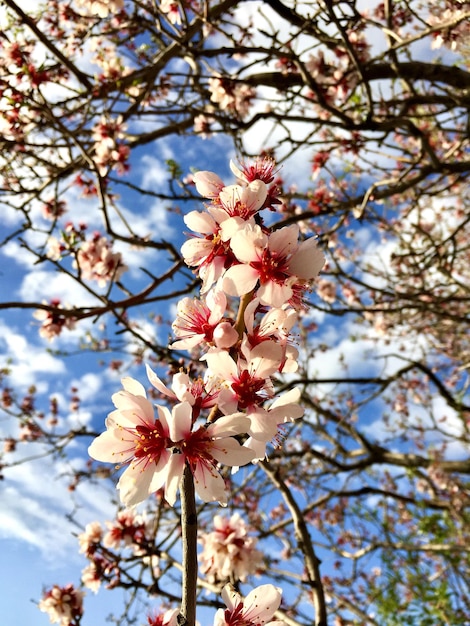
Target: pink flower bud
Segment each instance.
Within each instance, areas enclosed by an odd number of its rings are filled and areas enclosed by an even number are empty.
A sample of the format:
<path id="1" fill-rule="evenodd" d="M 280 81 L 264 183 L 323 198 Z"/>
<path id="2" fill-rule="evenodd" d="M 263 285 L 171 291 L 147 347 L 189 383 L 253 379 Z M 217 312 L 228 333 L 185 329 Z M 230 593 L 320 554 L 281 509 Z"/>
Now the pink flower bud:
<path id="1" fill-rule="evenodd" d="M 229 348 L 235 345 L 239 338 L 238 332 L 235 329 L 230 322 L 220 322 L 214 330 L 213 335 L 213 340 L 217 348 L 224 349 Z"/>
<path id="2" fill-rule="evenodd" d="M 200 195 L 206 198 L 217 198 L 224 185 L 223 181 L 215 173 L 207 171 L 200 171 L 193 175 L 193 179 L 197 190 Z"/>

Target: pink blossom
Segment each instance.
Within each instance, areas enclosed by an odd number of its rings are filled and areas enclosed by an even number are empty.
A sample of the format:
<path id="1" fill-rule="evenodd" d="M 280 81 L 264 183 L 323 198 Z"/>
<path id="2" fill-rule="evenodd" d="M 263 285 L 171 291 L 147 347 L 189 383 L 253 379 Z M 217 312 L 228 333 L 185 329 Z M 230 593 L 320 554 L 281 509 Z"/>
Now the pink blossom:
<path id="1" fill-rule="evenodd" d="M 266 341 L 250 350 L 245 347 L 244 358 L 239 358 L 237 363 L 225 350 L 211 349 L 202 357 L 207 363 L 209 370 L 209 375 L 219 379 L 222 386 L 219 396 L 218 403 L 219 408 L 225 415 L 238 410 L 243 410 L 258 406 L 267 399 L 273 397 L 274 391 L 270 376 L 278 370 L 282 357 L 282 347 L 273 341 Z"/>
<path id="2" fill-rule="evenodd" d="M 231 267 L 225 272 L 221 284 L 222 289 L 230 295 L 239 296 L 250 292 L 259 284 L 256 294 L 262 304 L 281 307 L 294 296 L 294 287 L 317 276 L 324 264 L 324 256 L 312 237 L 298 244 L 299 228 L 296 224 L 279 229 L 267 236 L 258 225 L 247 224 L 232 235 L 230 243 L 233 252 L 240 263 Z"/>
<path id="3" fill-rule="evenodd" d="M 181 402 L 175 405 L 171 412 L 166 407 L 156 406 L 159 419 L 155 420 L 152 404 L 147 399 L 143 386 L 132 378 L 125 378 L 122 382 L 125 389 L 112 397 L 117 410 L 111 413 L 106 420 L 107 430 L 94 440 L 89 449 L 90 456 L 100 461 L 129 465 L 117 484 L 122 502 L 129 506 L 139 503 L 152 493 L 165 486 L 165 498 L 170 505 L 174 504 L 186 463 L 194 475 L 196 492 L 205 501 L 218 501 L 222 504 L 226 504 L 227 496 L 224 481 L 217 469 L 218 462 L 233 466 L 243 465 L 253 460 L 254 452 L 240 445 L 233 436 L 248 432 L 249 421 L 246 417 L 238 415 L 223 417 L 206 427 L 200 426 L 193 431 L 194 419 L 192 405 L 188 402 Z"/>
<path id="4" fill-rule="evenodd" d="M 163 486 L 168 476 L 168 463 L 172 453 L 168 450 L 170 430 L 168 408 L 157 407 L 159 419 L 155 419 L 152 404 L 147 400 L 145 390 L 139 382 L 131 378 L 124 378 L 122 382 L 124 390 L 113 395 L 112 400 L 117 410 L 111 412 L 106 420 L 107 430 L 94 440 L 89 448 L 90 457 L 100 461 L 129 465 L 120 478 L 117 487 L 120 491 L 121 501 L 129 506 L 140 502 Z"/>
<path id="5" fill-rule="evenodd" d="M 118 512 L 115 520 L 106 522 L 107 531 L 103 538 L 103 546 L 110 549 L 122 549 L 123 547 L 132 548 L 134 553 L 138 553 L 141 546 L 150 538 L 150 529 L 148 524 L 143 516 L 138 514 L 132 509 L 127 509 Z"/>
<path id="6" fill-rule="evenodd" d="M 179 449 L 180 453 L 173 454 L 170 461 L 169 478 L 166 488 L 166 498 L 170 505 L 174 505 L 177 490 L 183 474 L 184 468 L 187 462 L 193 475 L 196 492 L 204 502 L 217 501 L 222 505 L 226 505 L 228 496 L 224 480 L 217 469 L 218 462 L 233 467 L 247 464 L 253 460 L 254 452 L 240 444 L 233 436 L 246 432 L 249 425 L 247 418 L 239 414 L 221 417 L 207 427 L 203 426 L 192 432 L 192 414 L 190 405 L 186 403 L 181 403 L 178 418 L 173 421 L 172 437 Z"/>
<path id="7" fill-rule="evenodd" d="M 41 322 L 41 326 L 39 330 L 39 335 L 44 338 L 50 341 L 61 334 L 63 328 L 70 330 L 74 329 L 75 325 L 75 320 L 73 317 L 62 315 L 59 311 L 60 307 L 60 301 L 56 299 L 51 301 L 50 303 L 44 302 L 44 304 L 48 304 L 57 310 L 51 310 L 39 309 L 33 313 L 33 317 Z"/>
<path id="8" fill-rule="evenodd" d="M 199 378 L 195 380 L 191 379 L 187 373 L 179 372 L 173 376 L 171 389 L 168 388 L 148 365 L 146 365 L 147 375 L 150 382 L 160 393 L 175 401 L 183 402 L 187 402 L 192 406 L 193 416 L 193 421 L 197 419 L 201 410 L 212 408 L 217 402 L 219 390 L 210 384 L 210 380 L 205 382 Z"/>
<path id="9" fill-rule="evenodd" d="M 109 12 L 118 12 L 124 8 L 124 0 L 76 0 L 78 7 L 83 7 L 92 14 L 103 18 L 108 16 Z"/>
<path id="10" fill-rule="evenodd" d="M 231 324 L 223 320 L 226 310 L 227 302 L 225 294 L 221 291 L 210 290 L 206 295 L 205 302 L 198 299 L 184 298 L 177 303 L 177 318 L 172 325 L 173 333 L 181 338 L 169 346 L 174 349 L 184 349 L 188 350 L 204 342 L 219 347 L 228 348 L 234 345 L 238 340 L 238 334 Z"/>
<path id="11" fill-rule="evenodd" d="M 217 174 L 209 171 L 198 171 L 193 176 L 193 180 L 196 186 L 198 193 L 205 198 L 212 199 L 217 199 L 221 190 L 224 188 L 224 183 Z"/>
<path id="12" fill-rule="evenodd" d="M 239 217 L 244 220 L 248 220 L 256 214 L 263 206 L 267 196 L 267 188 L 264 182 L 260 180 L 255 180 L 248 183 L 246 187 L 238 185 L 232 185 L 224 187 L 219 194 L 219 200 L 225 213 L 231 217 Z"/>
<path id="13" fill-rule="evenodd" d="M 259 180 L 265 183 L 266 185 L 271 183 L 274 179 L 275 169 L 275 160 L 269 157 L 257 157 L 253 163 L 240 163 L 240 168 L 232 159 L 230 162 L 230 168 L 234 175 L 242 181 L 247 184 L 251 183 L 255 180 Z"/>
<path id="14" fill-rule="evenodd" d="M 157 615 L 153 616 L 149 616 L 147 620 L 149 626 L 178 626 L 178 621 L 179 609 L 171 609 Z"/>
<path id="15" fill-rule="evenodd" d="M 201 114 L 194 117 L 194 130 L 195 134 L 199 134 L 203 139 L 209 139 L 212 135 L 211 128 L 211 124 L 215 123 L 215 118 L 211 116 Z"/>
<path id="16" fill-rule="evenodd" d="M 170 22 L 170 23 L 180 25 L 182 22 L 180 13 L 178 3 L 171 0 L 161 0 L 160 7 L 161 11 L 166 14 Z"/>
<path id="17" fill-rule="evenodd" d="M 283 358 L 281 362 L 279 371 L 284 372 L 295 372 L 298 368 L 298 351 L 290 342 L 290 331 L 296 323 L 298 319 L 298 315 L 296 311 L 287 307 L 279 308 L 271 308 L 264 314 L 256 327 L 255 324 L 255 315 L 260 306 L 259 299 L 255 298 L 249 304 L 245 311 L 244 318 L 246 330 L 246 339 L 250 348 L 264 341 L 275 338 L 283 350 Z"/>
<path id="18" fill-rule="evenodd" d="M 241 119 L 248 114 L 252 100 L 256 95 L 256 90 L 252 87 L 243 83 L 220 77 L 213 77 L 209 79 L 208 86 L 211 96 L 211 102 L 218 103 L 220 110 L 227 110 L 233 113 L 237 113 Z"/>
<path id="19" fill-rule="evenodd" d="M 200 564 L 201 570 L 210 582 L 231 579 L 245 581 L 248 576 L 255 573 L 263 567 L 263 553 L 256 549 L 256 539 L 248 535 L 248 530 L 243 518 L 236 512 L 230 517 L 216 515 L 213 521 L 214 531 L 200 533 L 199 540 L 204 547 L 200 555 Z"/>
<path id="20" fill-rule="evenodd" d="M 266 444 L 271 441 L 275 446 L 277 442 L 278 430 L 280 425 L 297 420 L 304 415 L 304 408 L 299 404 L 300 396 L 300 391 L 295 388 L 278 397 L 269 408 L 257 407 L 253 407 L 248 411 L 247 416 L 250 420 L 250 428 L 249 432 L 251 436 L 245 443 L 245 445 L 256 452 L 256 460 L 261 460 L 265 458 L 266 454 Z"/>
<path id="21" fill-rule="evenodd" d="M 228 609 L 218 609 L 215 616 L 214 622 L 214 626 L 286 626 L 285 622 L 281 621 L 270 621 L 280 604 L 282 594 L 281 589 L 269 584 L 259 586 L 250 592 L 244 600 L 240 594 L 230 585 L 226 585 L 223 590 L 221 595 Z"/>
<path id="22" fill-rule="evenodd" d="M 191 267 L 197 267 L 199 275 L 203 282 L 200 293 L 205 293 L 220 277 L 228 266 L 236 262 L 229 243 L 232 234 L 245 223 L 241 218 L 237 217 L 230 218 L 224 210 L 219 212 L 222 222 L 212 216 L 210 212 L 204 212 L 192 211 L 185 216 L 184 221 L 194 232 L 201 233 L 202 237 L 194 237 L 186 241 L 180 249 L 186 264 Z"/>
<path id="23" fill-rule="evenodd" d="M 62 626 L 74 626 L 78 624 L 83 613 L 83 592 L 77 589 L 72 584 L 68 584 L 63 587 L 55 585 L 45 593 L 37 607 L 42 611 L 48 614 L 51 623 L 58 623 Z"/>

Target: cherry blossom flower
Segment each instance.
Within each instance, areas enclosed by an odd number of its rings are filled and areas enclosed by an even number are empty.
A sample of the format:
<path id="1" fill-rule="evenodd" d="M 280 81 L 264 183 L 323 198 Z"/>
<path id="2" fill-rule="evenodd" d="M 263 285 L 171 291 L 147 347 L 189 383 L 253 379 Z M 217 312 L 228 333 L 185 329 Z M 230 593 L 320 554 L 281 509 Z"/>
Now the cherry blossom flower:
<path id="1" fill-rule="evenodd" d="M 150 382 L 160 393 L 174 401 L 187 402 L 192 406 L 193 418 L 194 422 L 199 415 L 201 410 L 212 408 L 217 402 L 219 389 L 211 384 L 211 381 L 204 381 L 200 378 L 195 380 L 190 378 L 188 374 L 183 372 L 179 372 L 173 376 L 171 390 L 167 387 L 150 367 L 146 364 L 147 375 Z"/>
<path id="2" fill-rule="evenodd" d="M 267 399 L 273 397 L 274 391 L 270 376 L 278 370 L 282 357 L 282 347 L 274 342 L 268 341 L 256 346 L 251 350 L 244 348 L 244 358 L 240 357 L 236 363 L 226 350 L 211 349 L 202 357 L 207 363 L 209 370 L 208 375 L 219 379 L 222 387 L 219 393 L 218 406 L 225 415 L 238 410 L 244 410 L 259 406 Z"/>
<path id="3" fill-rule="evenodd" d="M 257 179 L 252 181 L 245 187 L 238 185 L 232 185 L 224 187 L 219 194 L 219 199 L 221 207 L 228 216 L 233 217 L 239 217 L 247 221 L 257 213 L 263 206 L 267 196 L 267 189 L 266 184 L 262 181 Z M 211 211 L 214 215 L 215 208 Z M 220 221 L 222 216 L 218 214 Z"/>
<path id="4" fill-rule="evenodd" d="M 219 77 L 213 77 L 209 79 L 208 86 L 211 95 L 210 102 L 218 103 L 220 110 L 227 110 L 238 114 L 241 119 L 248 114 L 252 100 L 256 95 L 256 90 L 251 86 L 225 78 Z"/>
<path id="5" fill-rule="evenodd" d="M 248 342 L 250 349 L 262 342 L 274 338 L 283 349 L 283 358 L 280 364 L 279 371 L 284 373 L 297 371 L 298 367 L 298 351 L 290 342 L 290 332 L 292 328 L 296 323 L 298 319 L 298 315 L 295 310 L 287 307 L 279 308 L 271 308 L 264 314 L 258 324 L 255 327 L 255 315 L 260 306 L 259 299 L 255 298 L 247 305 L 244 315 L 246 334 L 244 341 Z"/>
<path id="6" fill-rule="evenodd" d="M 230 246 L 229 241 L 233 233 L 246 223 L 239 217 L 229 218 L 226 213 L 222 211 L 223 222 L 221 223 L 208 212 L 192 211 L 185 216 L 184 220 L 190 229 L 197 233 L 201 233 L 202 237 L 192 237 L 182 245 L 181 250 L 185 263 L 190 267 L 197 267 L 199 275 L 203 282 L 200 293 L 205 293 L 222 275 L 226 268 L 236 261 Z"/>
<path id="7" fill-rule="evenodd" d="M 132 509 L 127 509 L 122 511 L 119 511 L 114 521 L 107 521 L 106 525 L 108 529 L 103 538 L 103 543 L 104 547 L 112 549 L 120 549 L 123 547 L 132 548 L 134 553 L 138 553 L 142 544 L 146 542 L 150 536 L 150 529 L 148 523 L 143 516 L 138 514 Z"/>
<path id="8" fill-rule="evenodd" d="M 286 623 L 280 620 L 270 621 L 280 604 L 282 593 L 281 589 L 269 584 L 259 586 L 251 591 L 244 600 L 240 594 L 229 584 L 224 587 L 221 595 L 228 609 L 218 609 L 215 616 L 214 622 L 214 626 L 286 626 Z"/>
<path id="9" fill-rule="evenodd" d="M 274 181 L 275 168 L 275 161 L 270 157 L 257 157 L 254 162 L 248 163 L 240 163 L 240 168 L 232 159 L 230 162 L 230 168 L 234 175 L 242 181 L 247 184 L 251 183 L 255 180 L 259 180 L 265 183 L 266 185 Z"/>
<path id="10" fill-rule="evenodd" d="M 163 407 L 157 407 L 159 419 L 155 419 L 152 404 L 148 401 L 143 386 L 137 381 L 131 378 L 124 378 L 122 382 L 124 390 L 113 395 L 112 400 L 117 410 L 111 412 L 106 420 L 107 430 L 94 440 L 88 450 L 91 457 L 100 461 L 129 465 L 120 478 L 117 487 L 120 491 L 121 501 L 129 506 L 141 502 L 150 494 L 161 488 L 164 484 L 168 474 L 168 463 L 172 453 L 168 450 L 170 430 L 168 420 L 170 411 Z"/>
<path id="11" fill-rule="evenodd" d="M 166 14 L 170 22 L 175 25 L 181 25 L 182 22 L 180 13 L 178 3 L 171 0 L 161 0 L 160 7 L 161 11 Z"/>
<path id="12" fill-rule="evenodd" d="M 223 580 L 235 580 L 246 581 L 247 576 L 255 573 L 263 568 L 263 553 L 256 549 L 256 539 L 248 535 L 248 529 L 243 519 L 237 512 L 230 517 L 215 515 L 213 520 L 214 530 L 210 532 L 200 532 L 199 540 L 203 547 L 200 557 L 200 571 L 205 574 L 209 582 L 215 582 Z"/>
<path id="13" fill-rule="evenodd" d="M 240 296 L 250 292 L 259 284 L 256 294 L 262 304 L 279 307 L 288 302 L 294 294 L 294 287 L 304 281 L 310 281 L 317 276 L 324 264 L 325 258 L 313 237 L 298 244 L 299 228 L 296 224 L 279 229 L 268 236 L 258 225 L 247 224 L 232 235 L 230 245 L 240 264 L 232 266 L 225 272 L 221 282 L 221 288 L 230 295 Z"/>
<path id="14" fill-rule="evenodd" d="M 122 380 L 124 390 L 113 395 L 112 399 L 117 409 L 110 414 L 106 421 L 107 430 L 94 440 L 89 449 L 90 457 L 100 461 L 127 464 L 127 468 L 120 478 L 117 486 L 122 502 L 128 506 L 140 503 L 150 494 L 165 486 L 165 497 L 170 506 L 175 503 L 178 488 L 187 462 L 194 476 L 196 492 L 205 501 L 218 501 L 222 504 L 226 504 L 227 496 L 224 480 L 216 468 L 219 462 L 233 467 L 248 464 L 254 457 L 254 452 L 240 445 L 234 436 L 247 432 L 249 421 L 246 417 L 237 414 L 220 418 L 206 427 L 202 426 L 193 431 L 193 410 L 190 402 L 181 402 L 175 405 L 172 410 L 157 405 L 158 419 L 154 417 L 153 407 L 147 398 L 143 386 L 131 377 Z"/>
<path id="15" fill-rule="evenodd" d="M 217 174 L 209 171 L 198 171 L 193 176 L 193 180 L 196 186 L 198 193 L 205 198 L 212 199 L 218 198 L 220 191 L 225 187 L 224 183 Z"/>
<path id="16" fill-rule="evenodd" d="M 179 609 L 171 609 L 161 613 L 157 614 L 153 616 L 148 616 L 147 621 L 149 626 L 178 626 L 178 621 Z"/>
<path id="17" fill-rule="evenodd" d="M 266 409 L 262 407 L 253 407 L 247 412 L 247 416 L 250 420 L 250 436 L 245 443 L 247 447 L 255 451 L 256 455 L 254 461 L 263 460 L 266 456 L 266 444 L 270 442 L 274 445 L 278 444 L 278 436 L 279 426 L 288 422 L 292 422 L 304 415 L 304 408 L 299 404 L 300 397 L 300 393 L 299 389 L 295 388 L 275 399 L 271 406 Z"/>
<path id="18" fill-rule="evenodd" d="M 245 416 L 238 414 L 220 417 L 208 426 L 202 426 L 191 432 L 192 420 L 192 412 L 189 403 L 181 403 L 178 419 L 173 421 L 172 439 L 178 443 L 179 451 L 172 455 L 169 466 L 169 477 L 166 487 L 166 498 L 170 506 L 174 504 L 178 487 L 182 478 L 185 465 L 188 464 L 193 475 L 196 492 L 204 502 L 217 501 L 222 505 L 226 505 L 228 496 L 224 480 L 217 469 L 218 462 L 233 467 L 247 464 L 253 460 L 254 452 L 238 442 L 233 436 L 248 432 L 249 421 Z"/>
<path id="19" fill-rule="evenodd" d="M 194 130 L 195 134 L 199 134 L 203 139 L 209 139 L 212 135 L 211 128 L 211 124 L 215 123 L 215 118 L 209 115 L 199 114 L 194 119 Z"/>
<path id="20" fill-rule="evenodd" d="M 77 589 L 72 584 L 68 584 L 63 587 L 55 585 L 50 589 L 45 592 L 43 597 L 38 604 L 38 608 L 43 612 L 48 614 L 51 623 L 58 623 L 62 626 L 74 626 L 78 624 L 83 613 L 83 592 Z"/>
<path id="21" fill-rule="evenodd" d="M 221 291 L 210 290 L 206 296 L 205 301 L 185 297 L 179 301 L 177 307 L 177 317 L 172 325 L 173 333 L 181 338 L 169 346 L 174 349 L 184 349 L 189 350 L 204 342 L 222 348 L 228 348 L 234 345 L 238 340 L 238 333 L 229 322 L 223 320 L 226 310 L 227 302 L 225 294 Z"/>

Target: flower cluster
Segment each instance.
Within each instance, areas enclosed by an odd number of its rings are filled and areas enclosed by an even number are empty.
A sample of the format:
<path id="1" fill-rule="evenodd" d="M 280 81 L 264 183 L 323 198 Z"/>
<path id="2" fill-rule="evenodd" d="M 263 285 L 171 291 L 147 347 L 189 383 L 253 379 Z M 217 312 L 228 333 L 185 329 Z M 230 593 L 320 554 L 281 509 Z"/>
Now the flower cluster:
<path id="1" fill-rule="evenodd" d="M 113 556 L 113 551 L 128 549 L 134 557 L 144 555 L 146 546 L 150 543 L 152 535 L 150 523 L 142 515 L 138 515 L 134 510 L 126 509 L 118 513 L 115 520 L 106 522 L 107 530 L 106 532 L 99 522 L 92 522 L 86 526 L 84 532 L 78 536 L 80 550 L 91 562 L 82 570 L 82 584 L 96 593 L 99 589 L 103 580 L 107 580 L 110 587 L 114 586 L 119 579 L 119 570 L 116 560 Z"/>
<path id="2" fill-rule="evenodd" d="M 89 240 L 83 242 L 77 253 L 75 265 L 80 269 L 82 278 L 89 280 L 96 280 L 100 287 L 104 287 L 111 280 L 117 280 L 127 268 L 123 263 L 121 253 L 112 251 L 112 246 L 110 241 L 96 232 Z"/>
<path id="3" fill-rule="evenodd" d="M 89 449 L 89 455 L 98 460 L 127 466 L 118 483 L 121 499 L 127 506 L 137 504 L 164 486 L 166 500 L 170 505 L 174 505 L 186 463 L 190 468 L 194 478 L 196 491 L 203 501 L 218 501 L 222 504 L 226 504 L 228 496 L 223 478 L 216 468 L 219 462 L 231 466 L 244 465 L 253 460 L 255 453 L 249 448 L 242 446 L 234 437 L 247 431 L 248 419 L 240 414 L 229 415 L 209 424 L 198 424 L 195 418 L 199 411 L 193 409 L 196 399 L 178 402 L 171 411 L 165 406 L 156 405 L 158 417 L 155 417 L 153 404 L 147 399 L 144 387 L 138 381 L 126 377 L 122 382 L 124 389 L 112 397 L 116 409 L 106 419 L 107 430 L 94 440 Z M 151 371 L 150 382 L 158 378 Z"/>
<path id="4" fill-rule="evenodd" d="M 42 612 L 46 612 L 49 616 L 51 623 L 58 623 L 62 626 L 74 626 L 78 625 L 83 613 L 83 592 L 77 589 L 72 584 L 68 584 L 63 587 L 55 585 L 50 589 L 46 591 L 38 606 Z"/>
<path id="5" fill-rule="evenodd" d="M 61 307 L 59 299 L 54 299 L 49 302 L 51 303 L 43 302 L 56 309 L 54 310 L 39 309 L 33 313 L 33 317 L 41 322 L 41 326 L 39 330 L 40 336 L 50 341 L 60 334 L 64 327 L 71 331 L 75 326 L 75 318 L 63 315 L 59 311 Z"/>
<path id="6" fill-rule="evenodd" d="M 151 385 L 174 407 L 156 405 L 157 416 L 142 384 L 131 378 L 122 379 L 124 389 L 112 397 L 116 409 L 106 419 L 107 430 L 92 443 L 88 451 L 94 459 L 127 467 L 118 481 L 121 500 L 128 506 L 135 505 L 163 487 L 166 501 L 173 506 L 186 466 L 193 472 L 196 492 L 202 500 L 227 504 L 227 488 L 218 468 L 219 463 L 235 467 L 265 458 L 267 443 L 279 441 L 279 427 L 302 416 L 304 410 L 299 406 L 300 392 L 296 387 L 276 398 L 273 376 L 296 371 L 298 353 L 290 332 L 304 306 L 304 297 L 324 263 L 324 257 L 314 238 L 299 242 L 299 227 L 294 225 L 271 231 L 263 225 L 260 211 L 279 203 L 274 177 L 274 161 L 261 157 L 251 165 L 231 166 L 240 183 L 228 186 L 213 172 L 198 172 L 193 177 L 198 192 L 209 201 L 204 212 L 193 211 L 185 217 L 186 224 L 199 235 L 191 237 L 181 248 L 185 263 L 195 268 L 202 280 L 201 299 L 182 298 L 172 327 L 177 338 L 171 348 L 193 350 L 196 346 L 205 351 L 201 358 L 208 368 L 204 380 L 192 380 L 183 371 L 175 375 L 170 390 L 148 366 L 147 373 Z M 238 314 L 234 317 L 227 299 L 240 298 Z M 205 411 L 210 411 L 205 423 L 199 420 Z"/>
<path id="7" fill-rule="evenodd" d="M 263 568 L 263 553 L 256 549 L 256 539 L 248 534 L 248 529 L 243 519 L 237 512 L 230 517 L 216 515 L 213 520 L 214 528 L 212 532 L 200 533 L 199 540 L 203 547 L 200 557 L 200 571 L 205 574 L 209 582 L 225 581 L 227 580 L 244 582 L 248 576 L 255 573 Z"/>

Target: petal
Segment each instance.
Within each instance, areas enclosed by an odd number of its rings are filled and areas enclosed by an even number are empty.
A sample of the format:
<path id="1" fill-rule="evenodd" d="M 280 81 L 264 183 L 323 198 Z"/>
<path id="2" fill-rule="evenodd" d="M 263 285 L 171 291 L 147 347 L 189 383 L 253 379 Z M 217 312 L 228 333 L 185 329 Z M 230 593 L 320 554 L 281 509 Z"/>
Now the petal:
<path id="1" fill-rule="evenodd" d="M 191 431 L 192 421 L 192 407 L 190 403 L 186 402 L 181 402 L 173 407 L 170 424 L 170 438 L 175 443 L 187 438 Z"/>
<path id="2" fill-rule="evenodd" d="M 196 238 L 192 238 L 184 242 L 181 248 L 181 252 L 186 264 L 190 266 L 198 265 L 212 252 L 213 244 L 210 240 Z"/>
<path id="3" fill-rule="evenodd" d="M 288 283 L 280 284 L 270 281 L 268 281 L 258 288 L 257 294 L 262 304 L 263 304 L 275 307 L 281 307 L 289 301 L 293 294 L 292 288 Z"/>
<path id="4" fill-rule="evenodd" d="M 250 421 L 244 413 L 240 412 L 220 417 L 214 422 L 209 425 L 206 430 L 208 436 L 212 438 L 224 437 L 246 433 L 250 425 Z"/>
<path id="5" fill-rule="evenodd" d="M 259 273 L 256 269 L 248 265 L 242 263 L 242 264 L 232 266 L 224 273 L 221 284 L 223 291 L 232 296 L 240 296 L 248 293 L 254 289 L 258 281 Z"/>
<path id="6" fill-rule="evenodd" d="M 136 396 L 142 396 L 146 399 L 146 392 L 142 384 L 136 380 L 130 377 L 126 377 L 121 380 L 124 390 Z"/>
<path id="7" fill-rule="evenodd" d="M 214 467 L 210 463 L 204 462 L 198 462 L 193 472 L 194 478 L 194 484 L 196 492 L 201 499 L 205 502 L 217 501 L 223 505 L 227 503 L 227 492 L 225 482 L 222 477 Z"/>
<path id="8" fill-rule="evenodd" d="M 232 437 L 225 437 L 225 438 L 214 441 L 210 447 L 210 451 L 214 459 L 215 459 L 219 462 L 232 467 L 245 465 L 253 460 L 255 456 L 255 451 L 240 444 L 237 440 Z"/>
<path id="9" fill-rule="evenodd" d="M 224 185 L 223 181 L 215 173 L 208 171 L 198 171 L 193 176 L 193 180 L 200 195 L 206 198 L 217 198 Z"/>
<path id="10" fill-rule="evenodd" d="M 242 262 L 248 263 L 257 261 L 268 244 L 268 237 L 264 234 L 259 226 L 248 223 L 244 227 L 244 228 L 234 233 L 230 241 L 230 245 L 237 259 Z"/>
<path id="11" fill-rule="evenodd" d="M 283 350 L 281 345 L 275 341 L 267 340 L 259 344 L 245 355 L 248 362 L 248 369 L 251 374 L 257 378 L 267 378 L 277 371 L 283 357 Z"/>
<path id="12" fill-rule="evenodd" d="M 146 499 L 149 494 L 149 488 L 153 475 L 153 470 L 154 466 L 150 464 L 143 470 L 139 463 L 135 465 L 130 465 L 122 475 L 117 485 L 120 495 L 121 502 L 128 506 L 132 506 L 138 504 Z"/>
<path id="13" fill-rule="evenodd" d="M 147 363 L 146 366 L 146 371 L 149 382 L 159 391 L 164 395 L 174 398 L 175 394 L 167 388 L 161 380 L 151 368 Z"/>
<path id="14" fill-rule="evenodd" d="M 297 224 L 293 224 L 282 228 L 271 233 L 269 237 L 269 247 L 270 251 L 275 252 L 281 256 L 286 257 L 294 253 L 299 247 L 298 239 L 299 233 L 299 228 Z"/>
<path id="15" fill-rule="evenodd" d="M 217 224 L 211 215 L 206 212 L 192 211 L 183 217 L 184 221 L 187 226 L 193 231 L 197 233 L 202 233 L 206 234 L 213 233 L 217 231 Z"/>
<path id="16" fill-rule="evenodd" d="M 237 376 L 238 370 L 236 363 L 231 357 L 226 350 L 215 348 L 208 351 L 201 360 L 206 360 L 208 367 L 219 379 L 228 380 L 232 380 Z"/>
<path id="17" fill-rule="evenodd" d="M 115 430 L 111 430 L 103 433 L 96 438 L 91 444 L 88 449 L 89 456 L 97 461 L 113 463 L 120 463 L 126 461 L 133 456 L 133 450 L 129 442 L 117 436 Z"/>
<path id="18" fill-rule="evenodd" d="M 310 280 L 318 275 L 325 263 L 325 256 L 317 244 L 316 240 L 313 237 L 301 243 L 298 249 L 289 261 L 288 268 L 290 273 L 302 279 Z"/>
<path id="19" fill-rule="evenodd" d="M 279 607 L 281 600 L 281 590 L 273 585 L 267 584 L 258 587 L 250 592 L 246 597 L 244 603 L 245 610 L 244 617 L 249 620 L 258 623 L 263 624 L 270 620 L 274 613 Z"/>

